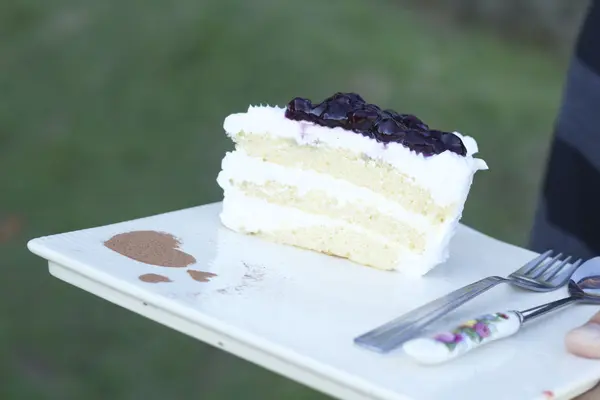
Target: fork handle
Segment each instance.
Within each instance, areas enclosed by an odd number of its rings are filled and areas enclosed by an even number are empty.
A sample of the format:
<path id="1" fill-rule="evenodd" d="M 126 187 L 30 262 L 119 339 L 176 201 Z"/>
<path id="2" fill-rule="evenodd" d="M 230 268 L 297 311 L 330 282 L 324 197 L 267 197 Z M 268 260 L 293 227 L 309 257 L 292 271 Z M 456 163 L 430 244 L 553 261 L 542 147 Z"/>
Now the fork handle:
<path id="1" fill-rule="evenodd" d="M 481 316 L 463 323 L 451 331 L 439 333 L 431 337 L 424 337 L 411 340 L 403 344 L 403 351 L 416 361 L 423 364 L 437 364 L 451 360 L 490 342 L 513 335 L 519 331 L 523 322 L 523 315 L 517 311 L 506 311 Z"/>
<path id="2" fill-rule="evenodd" d="M 406 341 L 417 335 L 423 328 L 472 299 L 501 283 L 508 281 L 504 278 L 498 277 L 489 277 L 458 289 L 438 299 L 424 305 L 410 312 L 364 334 L 355 338 L 354 342 L 358 345 L 367 349 L 383 353 L 388 352 L 396 348 Z"/>

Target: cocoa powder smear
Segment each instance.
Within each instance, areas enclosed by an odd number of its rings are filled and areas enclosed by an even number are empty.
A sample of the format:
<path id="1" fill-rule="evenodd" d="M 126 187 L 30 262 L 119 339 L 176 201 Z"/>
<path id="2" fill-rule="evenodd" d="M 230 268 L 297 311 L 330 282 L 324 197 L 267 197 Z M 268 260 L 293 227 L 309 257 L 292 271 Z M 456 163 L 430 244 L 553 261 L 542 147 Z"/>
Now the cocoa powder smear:
<path id="1" fill-rule="evenodd" d="M 173 282 L 167 277 L 162 275 L 150 273 L 147 274 L 139 275 L 139 279 L 144 282 L 149 283 L 150 283 Z"/>
<path id="2" fill-rule="evenodd" d="M 208 272 L 201 271 L 195 270 L 188 270 L 187 272 L 190 276 L 193 279 L 199 282 L 209 282 L 211 278 L 216 276 L 216 274 Z"/>
<path id="3" fill-rule="evenodd" d="M 153 231 L 133 231 L 115 235 L 110 239 L 103 243 L 106 247 L 122 255 L 137 261 L 156 266 L 178 268 L 182 268 L 190 265 L 196 263 L 196 259 L 191 255 L 179 250 L 180 241 L 169 233 Z"/>

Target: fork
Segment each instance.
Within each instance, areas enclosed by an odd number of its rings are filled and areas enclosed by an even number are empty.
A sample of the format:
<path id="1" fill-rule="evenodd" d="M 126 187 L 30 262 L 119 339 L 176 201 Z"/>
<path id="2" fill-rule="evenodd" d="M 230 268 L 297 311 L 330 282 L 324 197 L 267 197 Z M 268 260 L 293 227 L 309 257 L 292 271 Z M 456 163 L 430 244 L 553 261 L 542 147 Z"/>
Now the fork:
<path id="1" fill-rule="evenodd" d="M 491 276 L 458 289 L 438 299 L 424 305 L 408 313 L 355 338 L 354 342 L 360 346 L 381 353 L 386 353 L 396 348 L 406 341 L 418 335 L 422 329 L 469 301 L 501 283 L 507 283 L 527 290 L 539 292 L 547 292 L 559 289 L 567 284 L 571 275 L 578 268 L 583 260 L 579 259 L 572 264 L 568 264 L 572 257 L 568 256 L 561 260 L 563 252 L 551 257 L 554 251 L 548 250 L 527 263 L 507 277 Z"/>

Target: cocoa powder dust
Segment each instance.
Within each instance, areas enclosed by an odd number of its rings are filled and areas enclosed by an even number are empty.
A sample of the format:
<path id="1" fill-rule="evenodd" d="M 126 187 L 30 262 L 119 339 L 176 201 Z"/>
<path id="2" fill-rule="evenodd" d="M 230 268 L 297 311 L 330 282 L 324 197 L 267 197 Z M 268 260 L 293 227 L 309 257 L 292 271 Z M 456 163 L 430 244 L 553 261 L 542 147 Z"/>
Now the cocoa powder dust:
<path id="1" fill-rule="evenodd" d="M 209 282 L 211 278 L 216 276 L 216 274 L 208 272 L 206 272 L 195 270 L 188 270 L 187 272 L 190 276 L 193 279 L 199 282 Z"/>
<path id="2" fill-rule="evenodd" d="M 147 273 L 149 274 L 144 274 L 139 276 L 139 279 L 144 282 L 149 283 L 150 283 L 173 282 L 167 277 L 162 275 L 151 273 Z"/>
<path id="3" fill-rule="evenodd" d="M 191 255 L 179 250 L 180 242 L 172 235 L 164 232 L 150 231 L 133 231 L 115 235 L 110 239 L 103 243 L 106 247 L 122 255 L 137 261 L 156 266 L 178 268 L 182 268 L 190 265 L 196 263 L 196 259 Z"/>

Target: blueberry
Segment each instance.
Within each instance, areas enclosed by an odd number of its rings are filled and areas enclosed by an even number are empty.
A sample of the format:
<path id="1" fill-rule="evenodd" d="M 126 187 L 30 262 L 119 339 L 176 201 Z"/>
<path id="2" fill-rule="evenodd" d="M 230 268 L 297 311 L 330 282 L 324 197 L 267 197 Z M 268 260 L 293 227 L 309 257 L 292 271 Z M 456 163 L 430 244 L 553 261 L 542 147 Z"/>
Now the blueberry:
<path id="1" fill-rule="evenodd" d="M 289 102 L 286 108 L 285 116 L 290 119 L 297 120 L 302 120 L 307 117 L 307 113 L 311 110 L 312 106 L 310 100 L 298 97 Z"/>
<path id="2" fill-rule="evenodd" d="M 364 99 L 359 95 L 355 93 L 347 93 L 346 95 L 350 102 L 357 105 L 364 104 L 366 103 Z"/>
<path id="3" fill-rule="evenodd" d="M 348 125 L 350 129 L 361 133 L 370 132 L 373 128 L 374 125 L 379 118 L 379 114 L 373 111 L 361 109 L 354 111 L 349 113 L 348 117 L 349 119 L 349 123 Z"/>
<path id="4" fill-rule="evenodd" d="M 360 106 L 363 109 L 379 113 L 381 113 L 381 110 L 377 105 L 373 104 L 364 104 Z"/>
<path id="5" fill-rule="evenodd" d="M 438 130 L 429 130 L 425 132 L 427 132 L 429 137 L 430 137 L 437 142 L 440 142 L 442 137 L 444 133 Z"/>
<path id="6" fill-rule="evenodd" d="M 381 114 L 389 116 L 389 118 L 392 118 L 399 122 L 401 121 L 400 116 L 400 114 L 395 111 L 391 109 L 387 109 L 381 112 L 383 113 Z"/>
<path id="7" fill-rule="evenodd" d="M 330 104 L 334 102 L 349 104 L 351 103 L 350 99 L 347 97 L 345 93 L 338 92 L 338 93 L 333 94 L 335 95 L 329 97 L 324 100 L 324 103 Z"/>
<path id="8" fill-rule="evenodd" d="M 433 141 L 421 132 L 417 130 L 407 130 L 405 137 L 405 142 L 409 147 L 416 146 L 423 146 L 427 145 Z"/>
<path id="9" fill-rule="evenodd" d="M 350 109 L 347 104 L 339 102 L 332 102 L 328 104 L 325 110 L 322 114 L 320 118 L 324 126 L 333 127 L 343 127 L 347 125 L 348 121 L 347 115 Z"/>
<path id="10" fill-rule="evenodd" d="M 433 150 L 433 154 L 440 154 L 445 151 L 447 150 L 444 144 L 441 140 L 434 140 L 432 144 Z"/>
<path id="11" fill-rule="evenodd" d="M 410 114 L 399 114 L 399 116 L 403 123 L 405 125 L 411 129 L 424 130 L 429 130 L 429 128 L 425 123 L 415 116 Z"/>
<path id="12" fill-rule="evenodd" d="M 379 120 L 375 128 L 375 134 L 376 138 L 385 143 L 394 142 L 400 142 L 404 141 L 406 133 L 404 129 L 392 118 L 386 118 Z"/>
<path id="13" fill-rule="evenodd" d="M 327 103 L 325 101 L 313 107 L 308 111 L 308 116 L 311 121 L 317 121 L 321 120 L 321 116 L 325 111 L 327 107 Z"/>
<path id="14" fill-rule="evenodd" d="M 466 148 L 463 143 L 461 139 L 453 133 L 445 132 L 442 135 L 441 140 L 444 144 L 447 150 L 451 151 L 462 156 L 466 156 L 467 152 Z"/>
<path id="15" fill-rule="evenodd" d="M 439 154 L 434 144 L 430 143 L 426 144 L 423 144 L 408 146 L 412 150 L 419 154 L 421 154 L 427 157 L 431 156 L 435 154 Z"/>
<path id="16" fill-rule="evenodd" d="M 437 154 L 443 151 L 443 145 L 440 141 L 433 139 L 432 135 L 428 131 L 425 135 L 423 131 L 414 130 L 410 130 L 406 132 L 406 137 L 404 143 L 405 146 L 418 153 L 426 156 L 430 156 L 434 154 Z"/>
<path id="17" fill-rule="evenodd" d="M 287 109 L 293 112 L 301 112 L 305 113 L 309 112 L 312 107 L 312 104 L 310 100 L 298 97 L 297 97 L 290 101 L 287 106 Z"/>

